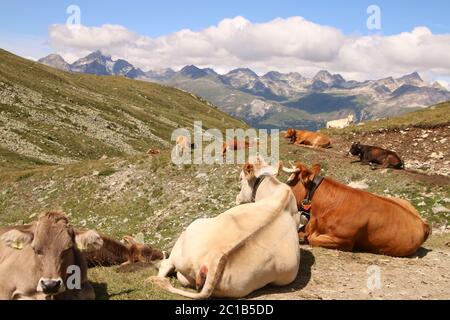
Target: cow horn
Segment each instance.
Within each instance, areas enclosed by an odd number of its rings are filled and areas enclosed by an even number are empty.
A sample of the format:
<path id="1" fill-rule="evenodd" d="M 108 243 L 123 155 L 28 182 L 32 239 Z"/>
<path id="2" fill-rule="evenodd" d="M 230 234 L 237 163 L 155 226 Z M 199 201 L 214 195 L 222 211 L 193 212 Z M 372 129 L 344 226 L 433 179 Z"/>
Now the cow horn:
<path id="1" fill-rule="evenodd" d="M 301 171 L 300 170 L 299 168 L 291 168 L 293 169 L 287 168 L 283 166 L 282 169 L 283 172 L 291 174 L 293 173 L 297 173 Z"/>

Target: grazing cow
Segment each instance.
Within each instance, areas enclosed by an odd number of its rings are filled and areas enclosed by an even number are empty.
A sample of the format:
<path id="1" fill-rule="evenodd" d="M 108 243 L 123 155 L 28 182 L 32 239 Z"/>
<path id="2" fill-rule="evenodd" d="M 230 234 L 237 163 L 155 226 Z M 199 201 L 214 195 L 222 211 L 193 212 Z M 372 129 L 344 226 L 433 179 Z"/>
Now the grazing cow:
<path id="1" fill-rule="evenodd" d="M 314 148 L 327 148 L 331 146 L 331 142 L 329 137 L 324 134 L 317 132 L 306 131 L 300 130 L 296 130 L 291 128 L 286 131 L 285 138 L 290 140 L 291 144 L 302 145 L 310 146 Z"/>
<path id="2" fill-rule="evenodd" d="M 350 114 L 347 118 L 335 120 L 327 122 L 326 127 L 327 129 L 331 128 L 342 129 L 354 123 L 354 115 L 352 114 Z"/>
<path id="3" fill-rule="evenodd" d="M 177 153 L 179 156 L 183 156 L 184 154 L 191 153 L 195 148 L 195 144 L 188 141 L 190 140 L 188 137 L 184 136 L 178 136 L 176 139 L 176 149 Z"/>
<path id="4" fill-rule="evenodd" d="M 322 179 L 318 175 L 320 171 L 320 165 L 315 165 L 311 170 L 299 162 L 291 169 L 283 167 L 283 171 L 290 174 L 287 184 L 291 187 L 296 198 L 299 209 L 303 209 L 307 205 L 310 209 L 311 218 L 306 226 L 304 234 L 300 234 L 310 245 L 347 251 L 355 250 L 400 257 L 412 255 L 424 243 L 431 232 L 430 225 L 423 220 L 415 209 L 408 201 L 394 198 L 387 198 L 349 187 L 327 178 Z"/>
<path id="5" fill-rule="evenodd" d="M 241 174 L 241 191 L 237 198 L 237 203 L 247 203 L 233 208 L 214 218 L 195 220 L 179 237 L 168 259 L 162 261 L 158 276 L 148 279 L 154 284 L 173 293 L 196 299 L 206 299 L 210 297 L 237 298 L 246 296 L 252 292 L 269 284 L 286 285 L 295 280 L 299 269 L 300 255 L 297 232 L 299 221 L 295 198 L 290 188 L 273 177 L 277 170 L 268 166 L 263 166 L 261 161 L 246 164 Z M 172 271 L 177 271 L 177 277 L 184 286 L 195 288 L 200 292 L 196 293 L 174 288 L 167 277 Z"/>
<path id="6" fill-rule="evenodd" d="M 141 262 L 151 262 L 157 260 L 161 260 L 165 258 L 165 254 L 163 252 L 146 245 L 138 243 L 131 236 L 125 236 L 123 239 L 125 243 L 113 239 L 105 235 L 101 235 L 103 242 L 103 246 L 97 250 L 88 252 L 84 254 L 89 267 L 104 266 L 123 265 Z M 82 234 L 83 232 L 77 232 L 77 234 Z"/>
<path id="7" fill-rule="evenodd" d="M 359 157 L 361 164 L 377 164 L 381 165 L 381 168 L 385 168 L 404 169 L 404 164 L 400 157 L 396 153 L 392 151 L 373 146 L 363 145 L 358 142 L 357 143 L 353 143 L 348 153 Z"/>
<path id="8" fill-rule="evenodd" d="M 95 298 L 95 293 L 87 278 L 87 264 L 80 250 L 88 251 L 97 249 L 103 245 L 101 238 L 95 231 L 88 231 L 81 235 L 76 235 L 65 214 L 58 211 L 42 214 L 37 221 L 27 226 L 4 228 L 0 230 L 0 300 L 21 299 L 79 299 L 86 300 Z M 75 278 L 69 281 L 73 273 Z"/>
<path id="9" fill-rule="evenodd" d="M 223 144 L 222 150 L 222 154 L 225 158 L 227 151 L 234 150 L 232 151 L 248 149 L 252 147 L 252 145 L 248 141 L 233 139 L 235 140 L 228 141 L 224 143 Z"/>

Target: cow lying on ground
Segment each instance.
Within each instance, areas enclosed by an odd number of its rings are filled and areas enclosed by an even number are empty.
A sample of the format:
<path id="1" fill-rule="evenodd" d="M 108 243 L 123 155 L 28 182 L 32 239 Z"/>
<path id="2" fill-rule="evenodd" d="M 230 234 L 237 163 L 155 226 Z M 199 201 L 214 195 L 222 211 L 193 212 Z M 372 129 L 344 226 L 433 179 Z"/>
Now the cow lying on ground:
<path id="1" fill-rule="evenodd" d="M 329 137 L 324 134 L 317 132 L 306 131 L 300 130 L 296 130 L 291 128 L 286 131 L 285 138 L 290 140 L 290 144 L 303 145 L 310 146 L 316 148 L 327 148 L 331 146 L 331 142 Z"/>
<path id="2" fill-rule="evenodd" d="M 377 164 L 381 165 L 381 168 L 387 168 L 402 169 L 404 168 L 404 164 L 400 157 L 396 153 L 392 151 L 373 146 L 363 145 L 358 142 L 357 143 L 353 143 L 348 153 L 359 157 L 361 164 Z"/>
<path id="3" fill-rule="evenodd" d="M 161 150 L 157 149 L 154 149 L 150 148 L 146 153 L 147 155 L 152 156 L 157 156 L 161 154 Z"/>
<path id="4" fill-rule="evenodd" d="M 67 216 L 61 212 L 49 212 L 40 216 L 37 221 L 27 226 L 4 228 L 0 229 L 0 300 L 21 299 L 77 299 L 86 300 L 95 298 L 95 293 L 87 278 L 87 267 L 85 259 L 82 254 L 80 248 L 85 251 L 95 250 L 101 247 L 103 243 L 100 236 L 95 231 L 89 231 L 77 236 L 68 222 Z M 73 282 L 68 281 L 72 272 L 74 276 Z"/>
<path id="5" fill-rule="evenodd" d="M 282 167 L 283 171 L 290 174 L 287 184 L 291 187 L 296 198 L 299 209 L 303 207 L 303 201 L 307 196 L 307 192 L 313 188 L 317 187 L 312 197 L 311 208 L 311 217 L 306 227 L 304 234 L 300 234 L 310 245 L 347 251 L 355 250 L 400 257 L 409 256 L 416 252 L 419 247 L 424 243 L 431 232 L 431 227 L 420 216 L 413 206 L 407 201 L 395 198 L 386 198 L 360 190 L 351 188 L 327 178 L 321 180 L 317 178 L 320 171 L 320 165 L 315 165 L 312 170 L 300 163 L 296 163 L 292 169 Z"/>
<path id="6" fill-rule="evenodd" d="M 122 265 L 143 262 L 150 262 L 164 259 L 165 255 L 163 252 L 146 245 L 138 243 L 131 236 L 125 236 L 123 239 L 125 243 L 113 239 L 107 236 L 101 234 L 103 245 L 102 247 L 96 250 L 84 253 L 87 262 L 89 267 L 104 266 L 104 267 L 116 265 Z M 81 234 L 84 232 L 77 232 L 77 234 Z"/>
<path id="7" fill-rule="evenodd" d="M 326 127 L 327 129 L 331 128 L 342 129 L 354 123 L 354 115 L 352 114 L 350 114 L 347 118 L 335 120 L 327 122 Z"/>
<path id="8" fill-rule="evenodd" d="M 256 202 L 237 206 L 214 218 L 196 220 L 183 232 L 175 244 L 169 258 L 162 261 L 158 276 L 150 278 L 153 283 L 173 293 L 196 299 L 206 299 L 210 297 L 219 297 L 238 298 L 246 296 L 252 292 L 269 284 L 286 285 L 294 281 L 298 273 L 300 257 L 297 232 L 299 221 L 295 198 L 289 187 L 278 181 L 273 175 L 279 171 L 267 166 L 258 160 L 245 165 L 241 175 L 242 190 L 236 199 L 238 203 Z M 190 292 L 174 288 L 167 277 L 173 271 L 177 272 L 178 279 L 185 286 L 198 289 L 198 293 Z"/>

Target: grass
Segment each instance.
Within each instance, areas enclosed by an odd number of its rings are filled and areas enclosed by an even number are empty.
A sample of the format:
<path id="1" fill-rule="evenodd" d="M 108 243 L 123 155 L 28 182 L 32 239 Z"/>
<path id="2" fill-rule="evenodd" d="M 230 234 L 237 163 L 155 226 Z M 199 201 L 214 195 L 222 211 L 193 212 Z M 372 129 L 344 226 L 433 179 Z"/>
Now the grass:
<path id="1" fill-rule="evenodd" d="M 352 133 L 371 132 L 379 131 L 379 129 L 396 130 L 404 129 L 412 127 L 425 128 L 432 128 L 438 126 L 450 125 L 450 101 L 449 101 L 417 111 L 411 112 L 399 117 L 392 117 L 375 121 L 369 121 L 361 125 L 353 125 L 343 129 L 327 129 L 321 130 L 332 135 L 343 135 Z"/>

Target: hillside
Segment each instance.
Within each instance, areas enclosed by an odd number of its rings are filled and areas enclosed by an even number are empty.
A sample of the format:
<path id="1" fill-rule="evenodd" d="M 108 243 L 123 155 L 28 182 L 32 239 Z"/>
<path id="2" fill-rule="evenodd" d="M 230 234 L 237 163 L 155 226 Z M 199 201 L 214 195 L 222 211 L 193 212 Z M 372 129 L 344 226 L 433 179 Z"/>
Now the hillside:
<path id="1" fill-rule="evenodd" d="M 148 243 L 162 249 L 170 250 L 179 235 L 193 220 L 203 217 L 212 217 L 234 206 L 240 169 L 238 165 L 199 165 L 177 166 L 171 164 L 169 151 L 164 151 L 158 158 L 141 155 L 113 157 L 101 160 L 89 160 L 72 164 L 42 165 L 24 170 L 0 170 L 0 225 L 25 223 L 35 218 L 38 213 L 51 208 L 62 209 L 68 213 L 74 226 L 94 228 L 116 237 L 121 237 L 128 234 L 139 235 Z M 367 299 L 382 298 L 389 299 L 412 298 L 450 298 L 445 288 L 450 285 L 448 277 L 443 277 L 450 266 L 450 250 L 446 244 L 450 241 L 449 217 L 450 201 L 450 180 L 448 176 L 409 171 L 385 170 L 372 171 L 366 166 L 351 164 L 352 158 L 345 156 L 352 139 L 363 141 L 368 134 L 377 134 L 372 131 L 360 131 L 347 134 L 332 134 L 333 148 L 326 150 L 316 150 L 288 145 L 286 141 L 281 141 L 280 150 L 283 161 L 299 160 L 309 165 L 320 163 L 323 169 L 322 174 L 346 184 L 353 183 L 364 186 L 369 191 L 380 195 L 401 197 L 410 201 L 433 226 L 433 234 L 415 258 L 399 259 L 370 254 L 338 252 L 305 246 L 301 246 L 301 270 L 294 284 L 282 288 L 265 288 L 254 293 L 250 298 L 263 299 Z M 99 299 L 179 299 L 180 297 L 155 289 L 143 280 L 156 272 L 151 266 L 138 265 L 130 267 L 96 268 L 90 270 L 90 278 L 94 285 Z M 366 268 L 374 263 L 383 269 L 383 290 L 376 293 L 368 292 L 365 285 L 367 279 Z M 405 157 L 407 161 L 415 159 L 414 146 L 406 144 L 411 152 Z M 279 177 L 284 182 L 287 177 Z"/>
<path id="2" fill-rule="evenodd" d="M 111 156 L 135 155 L 144 152 L 150 148 L 163 148 L 169 146 L 171 134 L 174 129 L 182 127 L 193 129 L 193 120 L 202 120 L 204 128 L 217 128 L 221 130 L 227 128 L 246 127 L 245 123 L 234 119 L 202 99 L 177 89 L 152 83 L 133 80 L 123 77 L 104 77 L 92 75 L 68 73 L 20 58 L 0 49 L 0 166 L 22 167 L 29 164 L 58 163 L 71 163 L 75 161 L 90 159 L 98 159 L 104 155 Z"/>
<path id="3" fill-rule="evenodd" d="M 213 217 L 234 206 L 238 190 L 240 165 L 190 165 L 178 166 L 171 163 L 169 141 L 171 130 L 179 126 L 192 126 L 193 119 L 202 118 L 206 127 L 245 126 L 242 122 L 234 120 L 195 97 L 179 90 L 120 77 L 107 77 L 61 72 L 14 56 L 3 51 L 0 57 L 0 122 L 0 226 L 29 223 L 41 212 L 52 209 L 63 209 L 70 217 L 71 223 L 77 228 L 93 228 L 117 238 L 127 235 L 135 235 L 157 248 L 169 250 L 183 230 L 196 218 Z M 408 199 L 433 226 L 433 234 L 414 257 L 401 259 L 369 254 L 338 252 L 301 245 L 301 270 L 294 284 L 281 288 L 268 287 L 254 293 L 248 298 L 263 299 L 394 299 L 410 298 L 449 299 L 450 279 L 447 275 L 450 267 L 450 210 L 449 143 L 449 102 L 398 118 L 392 118 L 328 132 L 333 142 L 333 149 L 316 150 L 294 146 L 281 139 L 280 148 L 281 160 L 286 162 L 299 160 L 310 166 L 319 162 L 322 166 L 322 174 L 345 184 L 353 183 L 375 194 Z M 94 268 L 89 271 L 89 277 L 95 288 L 98 299 L 176 299 L 180 297 L 156 289 L 144 281 L 156 272 L 150 265 L 133 265 L 129 267 Z M 354 140 L 395 149 L 405 160 L 408 170 L 371 170 L 366 166 L 351 163 L 354 159 L 345 155 Z M 367 291 L 367 266 L 376 265 L 382 269 L 382 289 L 374 293 Z M 142 153 L 149 147 L 161 147 L 162 155 L 150 157 Z M 427 166 L 413 168 L 416 161 Z M 287 177 L 281 176 L 280 181 L 286 181 Z"/>
<path id="4" fill-rule="evenodd" d="M 244 120 L 252 126 L 258 128 L 274 128 L 286 129 L 292 126 L 315 130 L 325 127 L 326 121 L 348 117 L 350 113 L 355 115 L 356 121 L 365 121 L 399 115 L 438 103 L 450 100 L 450 92 L 438 83 L 428 83 L 416 72 L 397 78 L 389 77 L 384 79 L 361 81 L 347 80 L 339 74 L 332 74 L 326 70 L 320 70 L 314 77 L 306 77 L 296 72 L 284 73 L 272 71 L 260 76 L 248 68 L 237 68 L 225 74 L 219 74 L 211 68 L 202 68 L 192 65 L 186 66 L 177 72 L 169 68 L 144 72 L 123 59 L 115 60 L 97 51 L 69 65 L 62 57 L 53 54 L 40 60 L 40 62 L 61 69 L 101 75 L 124 75 L 131 78 L 166 84 L 189 91 L 210 101 L 231 115 Z"/>

